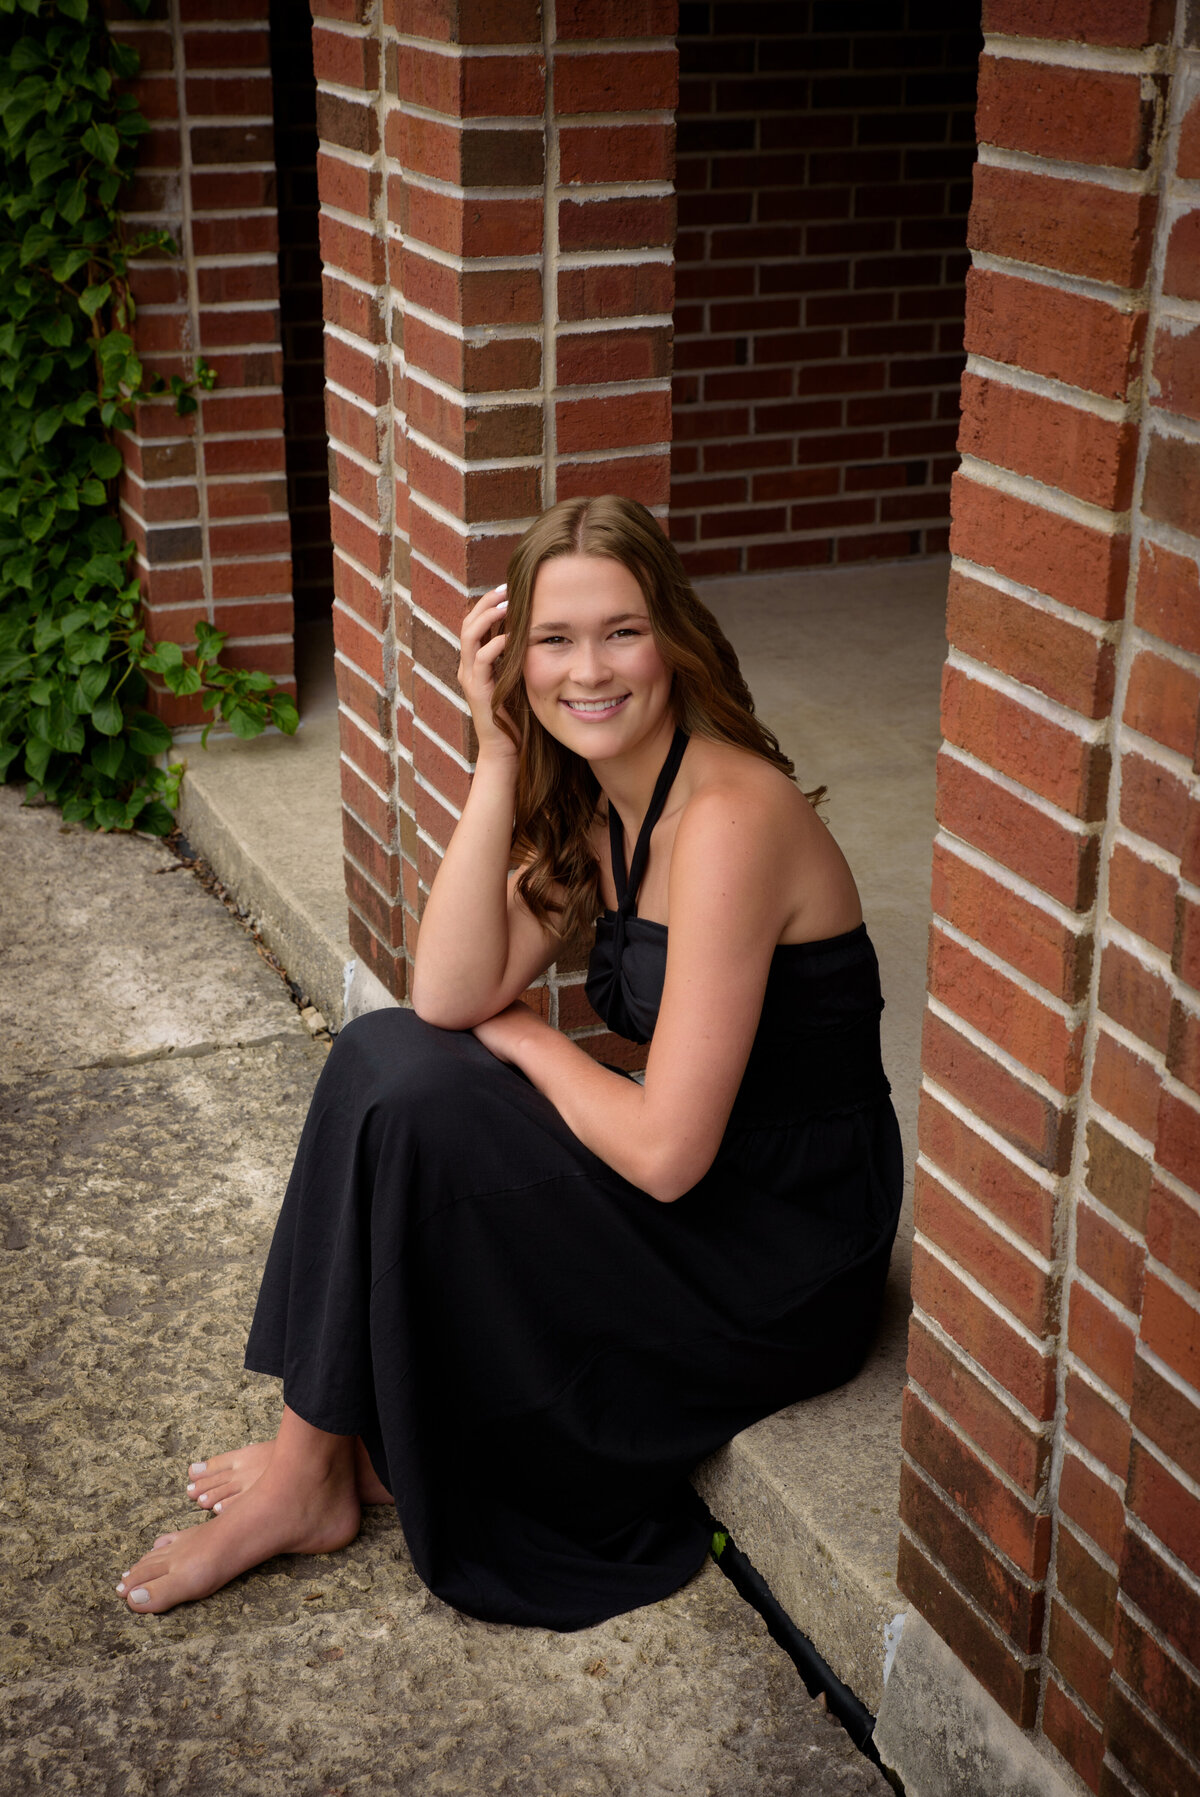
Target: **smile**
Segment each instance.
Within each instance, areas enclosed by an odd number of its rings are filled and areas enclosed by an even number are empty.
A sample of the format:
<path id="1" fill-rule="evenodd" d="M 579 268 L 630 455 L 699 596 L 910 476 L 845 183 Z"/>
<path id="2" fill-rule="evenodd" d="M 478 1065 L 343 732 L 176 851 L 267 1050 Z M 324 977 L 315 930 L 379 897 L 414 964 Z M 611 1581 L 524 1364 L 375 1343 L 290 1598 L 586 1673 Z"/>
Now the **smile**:
<path id="1" fill-rule="evenodd" d="M 622 705 L 630 695 L 627 693 L 609 698 L 597 700 L 565 700 L 561 702 L 575 714 L 583 716 L 602 716 L 610 714 Z"/>

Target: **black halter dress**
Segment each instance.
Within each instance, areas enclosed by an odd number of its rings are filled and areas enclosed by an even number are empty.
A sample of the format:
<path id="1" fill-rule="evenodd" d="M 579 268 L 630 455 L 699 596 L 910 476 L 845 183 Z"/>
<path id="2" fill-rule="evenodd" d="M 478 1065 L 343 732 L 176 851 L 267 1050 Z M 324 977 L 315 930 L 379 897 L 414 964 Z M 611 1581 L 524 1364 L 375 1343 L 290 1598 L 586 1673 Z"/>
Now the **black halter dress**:
<path id="1" fill-rule="evenodd" d="M 688 1482 L 693 1467 L 742 1428 L 792 1402 L 843 1383 L 858 1370 L 873 1338 L 902 1192 L 900 1144 L 879 1055 L 880 992 L 875 954 L 862 925 L 842 937 L 776 949 L 753 1048 L 717 1158 L 701 1182 L 672 1205 L 659 1203 L 620 1177 L 574 1136 L 545 1096 L 467 1033 L 440 1030 L 397 1008 L 356 1019 L 339 1034 L 316 1089 L 271 1249 L 247 1349 L 246 1367 L 282 1378 L 285 1401 L 313 1426 L 362 1437 L 396 1505 L 416 1570 L 433 1592 L 463 1612 L 494 1621 L 574 1630 L 667 1595 L 697 1570 L 707 1548 L 708 1521 Z M 609 1027 L 640 1042 L 652 1034 L 665 976 L 668 930 L 635 913 L 648 847 L 686 741 L 677 739 L 640 833 L 627 880 L 619 824 L 611 835 L 619 908 L 599 919 L 587 993 Z"/>

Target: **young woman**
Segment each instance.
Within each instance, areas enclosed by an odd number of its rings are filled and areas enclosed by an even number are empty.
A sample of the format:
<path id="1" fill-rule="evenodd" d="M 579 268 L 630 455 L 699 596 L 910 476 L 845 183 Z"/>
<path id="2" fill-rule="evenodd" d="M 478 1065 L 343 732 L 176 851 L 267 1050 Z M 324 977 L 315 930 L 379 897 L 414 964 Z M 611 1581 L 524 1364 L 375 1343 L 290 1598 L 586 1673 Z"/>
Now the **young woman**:
<path id="1" fill-rule="evenodd" d="M 878 1051 L 879 972 L 847 865 L 754 709 L 732 651 L 649 512 L 612 497 L 556 505 L 520 541 L 504 588 L 488 593 L 465 617 L 460 675 L 479 741 L 473 785 L 421 919 L 411 1010 L 379 1010 L 339 1035 L 316 1091 L 271 1251 L 247 1351 L 247 1367 L 283 1378 L 284 1414 L 277 1439 L 191 1466 L 188 1492 L 216 1516 L 203 1527 L 163 1536 L 116 1588 L 134 1611 L 154 1612 L 202 1596 L 275 1553 L 330 1551 L 355 1536 L 362 1502 L 395 1501 L 417 1572 L 449 1604 L 490 1620 L 575 1629 L 668 1594 L 699 1567 L 709 1532 L 688 1477 L 697 1462 L 757 1418 L 849 1379 L 871 1343 L 902 1193 L 898 1135 Z M 650 1047 L 643 1085 L 597 1062 L 520 999 L 532 982 L 594 925 L 587 996 L 613 1031 Z"/>

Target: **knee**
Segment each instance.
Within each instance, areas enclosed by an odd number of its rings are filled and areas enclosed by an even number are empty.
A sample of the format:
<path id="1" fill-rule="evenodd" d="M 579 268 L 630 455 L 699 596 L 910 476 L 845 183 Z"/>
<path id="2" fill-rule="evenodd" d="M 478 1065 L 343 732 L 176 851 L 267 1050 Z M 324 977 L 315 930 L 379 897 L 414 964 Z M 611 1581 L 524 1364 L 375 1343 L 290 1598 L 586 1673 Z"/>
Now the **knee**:
<path id="1" fill-rule="evenodd" d="M 390 1006 L 356 1018 L 340 1032 L 329 1055 L 330 1064 L 337 1060 L 340 1073 L 352 1079 L 358 1089 L 375 1100 L 402 1101 L 409 1106 L 436 1097 L 442 1102 L 458 1088 L 472 1082 L 480 1057 L 491 1059 L 471 1032 L 445 1031 L 420 1019 L 411 1009 Z"/>

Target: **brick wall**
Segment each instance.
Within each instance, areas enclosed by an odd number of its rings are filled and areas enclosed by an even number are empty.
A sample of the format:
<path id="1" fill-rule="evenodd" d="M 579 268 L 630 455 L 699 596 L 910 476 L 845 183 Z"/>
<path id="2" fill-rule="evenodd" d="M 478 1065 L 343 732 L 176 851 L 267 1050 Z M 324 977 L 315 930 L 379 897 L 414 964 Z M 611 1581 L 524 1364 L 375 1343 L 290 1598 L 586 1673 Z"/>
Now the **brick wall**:
<path id="1" fill-rule="evenodd" d="M 137 46 L 143 64 L 136 92 L 151 126 L 125 216 L 131 229 L 165 226 L 180 247 L 180 255 L 136 262 L 130 284 L 138 307 L 133 338 L 147 370 L 188 375 L 201 355 L 217 372 L 218 384 L 191 418 L 179 420 L 171 404 L 159 401 L 138 408 L 134 430 L 123 439 L 122 521 L 137 550 L 150 638 L 191 641 L 194 621 L 205 618 L 229 634 L 226 660 L 268 671 L 285 687 L 293 688 L 290 534 L 285 492 L 274 168 L 266 0 L 173 0 L 153 22 L 111 21 L 114 33 Z M 154 703 L 171 724 L 195 724 L 205 717 L 197 702 L 159 691 Z"/>
<path id="2" fill-rule="evenodd" d="M 352 946 L 368 967 L 400 997 L 428 886 L 466 795 L 475 744 L 455 676 L 458 628 L 466 608 L 503 575 L 514 544 L 530 520 L 556 498 L 617 489 L 665 513 L 668 489 L 673 107 L 676 95 L 675 7 L 666 0 L 479 1 L 454 7 L 429 0 L 317 0 L 315 33 L 335 593 L 334 620 L 342 727 L 345 840 Z M 548 981 L 541 1003 L 554 1020 L 595 1030 L 574 968 Z"/>
<path id="3" fill-rule="evenodd" d="M 1091 1789 L 1108 1793 L 1200 1790 L 1200 966 L 1200 744 L 1200 27 L 1158 0 L 986 1 L 967 306 L 961 471 L 956 478 L 923 1084 L 900 1561 L 901 1586 L 1014 1720 L 1038 1732 Z"/>
<path id="4" fill-rule="evenodd" d="M 942 551 L 946 546 L 961 371 L 966 219 L 974 145 L 972 117 L 979 52 L 978 8 L 907 0 L 858 8 L 824 0 L 705 2 L 681 8 L 675 407 L 670 530 L 692 574 L 728 574 Z"/>

